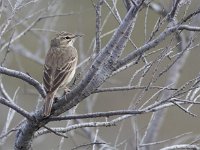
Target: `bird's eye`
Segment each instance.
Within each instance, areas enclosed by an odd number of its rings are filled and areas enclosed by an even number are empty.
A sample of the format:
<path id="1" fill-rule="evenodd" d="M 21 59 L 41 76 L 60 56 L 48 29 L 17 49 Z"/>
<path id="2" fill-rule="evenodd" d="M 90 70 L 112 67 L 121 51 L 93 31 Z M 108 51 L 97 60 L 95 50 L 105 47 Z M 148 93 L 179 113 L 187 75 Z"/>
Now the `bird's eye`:
<path id="1" fill-rule="evenodd" d="M 71 39 L 69 38 L 71 37 L 68 36 L 64 37 L 64 39 Z"/>

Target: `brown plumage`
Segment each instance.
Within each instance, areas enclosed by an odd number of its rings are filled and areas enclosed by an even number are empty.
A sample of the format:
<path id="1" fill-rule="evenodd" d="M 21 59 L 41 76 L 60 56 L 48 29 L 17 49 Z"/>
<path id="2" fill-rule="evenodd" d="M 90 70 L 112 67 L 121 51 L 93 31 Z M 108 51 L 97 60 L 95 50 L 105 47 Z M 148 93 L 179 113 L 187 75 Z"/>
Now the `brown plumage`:
<path id="1" fill-rule="evenodd" d="M 44 87 L 47 93 L 47 95 L 45 99 L 44 108 L 44 116 L 47 116 L 46 117 L 50 115 L 52 106 L 54 101 L 54 98 L 58 89 L 65 86 L 71 81 L 74 76 L 78 59 L 78 56 L 76 48 L 73 45 L 74 42 L 76 37 L 80 36 L 82 35 L 75 35 L 71 33 L 64 32 L 60 32 L 62 33 L 57 34 L 55 38 L 51 40 L 51 44 L 45 60 L 43 81 Z"/>

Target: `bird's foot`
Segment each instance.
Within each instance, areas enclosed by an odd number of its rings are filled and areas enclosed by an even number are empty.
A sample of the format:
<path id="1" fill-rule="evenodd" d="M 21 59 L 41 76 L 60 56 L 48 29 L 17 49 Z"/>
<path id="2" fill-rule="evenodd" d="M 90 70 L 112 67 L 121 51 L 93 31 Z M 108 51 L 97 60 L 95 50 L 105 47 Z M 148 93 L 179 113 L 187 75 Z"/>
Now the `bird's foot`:
<path id="1" fill-rule="evenodd" d="M 66 94 L 70 92 L 71 91 L 67 86 L 64 90 L 64 94 Z"/>

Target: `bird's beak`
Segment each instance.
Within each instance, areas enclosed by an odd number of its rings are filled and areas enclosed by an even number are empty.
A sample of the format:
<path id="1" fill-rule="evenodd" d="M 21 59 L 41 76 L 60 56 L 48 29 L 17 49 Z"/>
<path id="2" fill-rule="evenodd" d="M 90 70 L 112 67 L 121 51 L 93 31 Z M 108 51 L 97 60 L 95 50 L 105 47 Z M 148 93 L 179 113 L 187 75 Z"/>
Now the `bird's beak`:
<path id="1" fill-rule="evenodd" d="M 73 37 L 75 38 L 84 36 L 84 34 L 77 34 Z"/>

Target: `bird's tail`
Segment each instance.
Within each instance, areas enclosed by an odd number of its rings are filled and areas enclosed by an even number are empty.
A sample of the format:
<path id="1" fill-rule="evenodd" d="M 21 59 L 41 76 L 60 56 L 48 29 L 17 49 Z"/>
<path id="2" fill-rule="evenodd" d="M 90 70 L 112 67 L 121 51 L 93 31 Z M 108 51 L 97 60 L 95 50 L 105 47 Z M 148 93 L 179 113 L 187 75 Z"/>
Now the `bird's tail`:
<path id="1" fill-rule="evenodd" d="M 56 92 L 51 92 L 53 93 L 48 93 L 45 99 L 44 107 L 43 114 L 46 118 L 47 117 L 50 115 L 52 107 L 54 100 L 54 93 Z"/>

